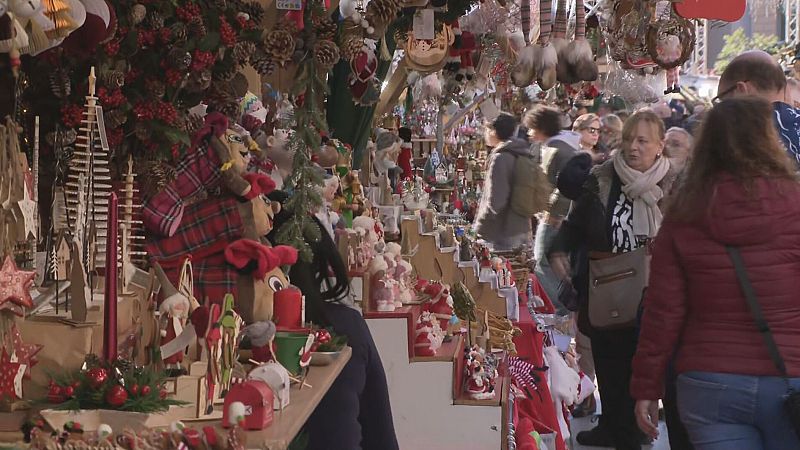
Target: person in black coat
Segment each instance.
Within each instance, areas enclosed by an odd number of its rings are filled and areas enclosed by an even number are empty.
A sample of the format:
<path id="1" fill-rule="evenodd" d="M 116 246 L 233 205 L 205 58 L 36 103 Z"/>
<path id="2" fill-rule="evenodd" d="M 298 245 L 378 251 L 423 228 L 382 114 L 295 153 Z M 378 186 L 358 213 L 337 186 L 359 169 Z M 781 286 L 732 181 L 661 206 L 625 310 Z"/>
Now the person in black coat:
<path id="1" fill-rule="evenodd" d="M 395 433 L 386 377 L 380 357 L 367 325 L 360 313 L 350 305 L 350 284 L 345 263 L 341 258 L 331 236 L 315 217 L 315 223 L 320 228 L 321 240 L 309 243 L 313 251 L 313 259 L 310 263 L 299 260 L 290 270 L 291 283 L 300 289 L 305 297 L 306 307 L 306 320 L 325 327 L 331 327 L 336 334 L 347 336 L 347 343 L 353 349 L 351 358 L 306 423 L 305 428 L 309 441 L 306 450 L 400 450 Z M 274 229 L 278 231 L 288 218 L 288 214 L 283 212 L 276 216 Z M 285 198 L 285 194 L 270 195 L 275 200 Z"/>

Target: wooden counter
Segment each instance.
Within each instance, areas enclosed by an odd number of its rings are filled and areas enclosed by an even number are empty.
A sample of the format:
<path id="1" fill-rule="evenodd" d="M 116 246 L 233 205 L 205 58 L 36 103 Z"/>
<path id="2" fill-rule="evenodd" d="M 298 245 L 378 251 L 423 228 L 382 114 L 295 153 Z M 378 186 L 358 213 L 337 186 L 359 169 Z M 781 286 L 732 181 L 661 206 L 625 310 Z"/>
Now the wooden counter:
<path id="1" fill-rule="evenodd" d="M 298 384 L 292 387 L 289 405 L 282 411 L 275 411 L 273 423 L 265 430 L 246 432 L 247 438 L 247 448 L 252 449 L 259 448 L 269 450 L 286 450 L 292 441 L 300 431 L 313 411 L 320 402 L 351 357 L 353 350 L 349 347 L 345 347 L 340 355 L 333 364 L 326 366 L 312 366 L 305 382 L 313 387 L 300 389 Z M 199 427 L 215 423 L 221 427 L 221 419 L 213 422 L 196 422 L 186 423 L 190 426 Z"/>

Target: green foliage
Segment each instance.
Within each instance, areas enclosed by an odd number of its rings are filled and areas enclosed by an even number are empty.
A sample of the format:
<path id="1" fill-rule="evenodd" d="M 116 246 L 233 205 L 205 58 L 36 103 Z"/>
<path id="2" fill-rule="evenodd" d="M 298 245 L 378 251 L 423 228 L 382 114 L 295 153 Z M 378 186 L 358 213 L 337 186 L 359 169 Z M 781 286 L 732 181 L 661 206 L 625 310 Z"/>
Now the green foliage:
<path id="1" fill-rule="evenodd" d="M 724 45 L 717 57 L 714 69 L 717 74 L 721 74 L 725 69 L 733 58 L 746 51 L 754 49 L 759 49 L 767 52 L 773 54 L 779 50 L 779 41 L 776 35 L 765 35 L 757 33 L 751 38 L 746 37 L 744 29 L 740 28 L 728 35 L 724 36 Z"/>
<path id="2" fill-rule="evenodd" d="M 327 127 L 320 101 L 327 92 L 327 85 L 317 69 L 312 56 L 301 62 L 299 76 L 291 93 L 297 97 L 302 96 L 295 109 L 296 128 L 288 144 L 294 155 L 293 166 L 295 171 L 285 180 L 291 195 L 284 207 L 291 213 L 291 217 L 278 231 L 276 237 L 278 243 L 292 246 L 298 249 L 300 258 L 309 263 L 314 257 L 309 243 L 318 242 L 321 237 L 319 228 L 314 221 L 313 214 L 322 204 L 321 189 L 323 182 L 323 176 L 318 167 L 312 163 L 312 151 L 321 147 L 321 132 L 327 132 Z"/>
<path id="3" fill-rule="evenodd" d="M 464 284 L 459 281 L 453 287 L 452 292 L 454 311 L 458 318 L 465 321 L 475 321 L 476 319 L 475 310 L 477 306 L 475 301 L 472 295 Z"/>

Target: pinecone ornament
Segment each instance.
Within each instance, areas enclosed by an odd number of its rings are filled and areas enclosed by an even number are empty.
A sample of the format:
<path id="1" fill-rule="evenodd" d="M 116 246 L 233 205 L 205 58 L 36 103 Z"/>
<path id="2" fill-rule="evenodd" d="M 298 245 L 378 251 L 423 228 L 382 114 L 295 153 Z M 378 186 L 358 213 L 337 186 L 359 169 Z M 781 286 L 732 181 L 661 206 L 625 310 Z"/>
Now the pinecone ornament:
<path id="1" fill-rule="evenodd" d="M 295 44 L 293 36 L 289 31 L 276 29 L 268 33 L 264 40 L 264 50 L 268 57 L 274 62 L 282 66 L 291 60 L 293 54 L 295 49 Z"/>
<path id="2" fill-rule="evenodd" d="M 327 16 L 315 16 L 311 19 L 318 38 L 322 40 L 333 40 L 335 37 L 338 29 L 337 25 Z"/>
<path id="3" fill-rule="evenodd" d="M 198 73 L 194 73 L 189 77 L 187 81 L 186 86 L 187 91 L 192 92 L 201 92 L 206 90 L 211 84 L 212 78 L 212 74 L 210 70 L 205 70 Z"/>
<path id="4" fill-rule="evenodd" d="M 165 83 L 159 80 L 150 80 L 146 82 L 146 87 L 149 94 L 153 97 L 157 99 L 161 99 L 165 96 L 166 92 L 166 87 Z"/>
<path id="5" fill-rule="evenodd" d="M 69 97 L 71 93 L 71 81 L 68 72 L 62 68 L 57 68 L 49 75 L 49 79 L 51 91 L 55 97 L 63 99 Z"/>
<path id="6" fill-rule="evenodd" d="M 256 71 L 259 75 L 266 76 L 272 74 L 275 70 L 277 66 L 270 58 L 265 55 L 258 56 L 254 55 L 250 60 L 250 64 Z"/>
<path id="7" fill-rule="evenodd" d="M 241 41 L 236 43 L 233 49 L 233 57 L 237 64 L 241 65 L 245 65 L 249 61 L 251 56 L 255 52 L 256 48 L 255 43 L 248 41 Z"/>
<path id="8" fill-rule="evenodd" d="M 227 0 L 214 0 L 214 4 L 218 9 L 223 11 L 227 9 L 228 8 L 228 4 Z"/>
<path id="9" fill-rule="evenodd" d="M 317 44 L 314 49 L 314 58 L 319 67 L 326 71 L 331 70 L 340 58 L 340 54 L 339 49 L 333 41 L 327 40 L 322 40 L 317 42 Z"/>
<path id="10" fill-rule="evenodd" d="M 348 61 L 352 60 L 362 49 L 364 45 L 364 40 L 362 37 L 355 35 L 348 35 L 343 41 L 340 48 L 341 57 Z"/>
<path id="11" fill-rule="evenodd" d="M 143 177 L 141 186 L 144 190 L 143 195 L 148 198 L 162 190 L 168 184 L 174 180 L 176 176 L 176 169 L 163 160 L 151 159 L 143 162 L 140 173 Z"/>
<path id="12" fill-rule="evenodd" d="M 367 5 L 365 17 L 368 22 L 376 30 L 384 30 L 390 23 L 396 19 L 399 9 L 399 5 L 396 0 L 372 0 Z"/>
<path id="13" fill-rule="evenodd" d="M 125 112 L 118 109 L 112 109 L 114 110 L 105 111 L 103 112 L 105 124 L 111 129 L 118 128 L 126 123 L 127 119 Z"/>
<path id="14" fill-rule="evenodd" d="M 145 19 L 147 11 L 145 6 L 137 3 L 131 8 L 130 13 L 130 20 L 133 25 L 137 25 L 141 23 Z"/>
<path id="15" fill-rule="evenodd" d="M 147 16 L 147 22 L 151 29 L 155 30 L 159 30 L 164 27 L 164 17 L 157 11 L 151 11 Z"/>
<path id="16" fill-rule="evenodd" d="M 224 81 L 230 81 L 238 72 L 238 67 L 235 65 L 229 65 L 215 70 L 213 78 L 217 80 Z"/>
<path id="17" fill-rule="evenodd" d="M 194 114 L 188 114 L 184 123 L 183 127 L 186 133 L 190 136 L 194 135 L 197 131 L 201 129 L 204 124 L 204 117 Z"/>
<path id="18" fill-rule="evenodd" d="M 176 43 L 182 43 L 187 40 L 188 32 L 187 28 L 185 24 L 181 22 L 175 22 L 170 28 L 173 39 Z"/>
<path id="19" fill-rule="evenodd" d="M 148 141 L 152 134 L 152 130 L 150 129 L 148 125 L 142 122 L 137 122 L 134 128 L 134 133 L 137 138 L 138 139 L 143 142 Z"/>
<path id="20" fill-rule="evenodd" d="M 189 32 L 193 35 L 199 36 L 201 37 L 207 35 L 207 30 L 203 21 L 201 17 L 193 17 L 189 23 Z"/>
<path id="21" fill-rule="evenodd" d="M 101 83 L 106 87 L 110 89 L 119 88 L 124 86 L 125 77 L 123 72 L 119 70 L 112 70 L 105 71 L 101 76 Z"/>
<path id="22" fill-rule="evenodd" d="M 168 54 L 168 58 L 171 65 L 177 70 L 182 71 L 186 71 L 190 66 L 192 61 L 192 57 L 190 53 L 182 49 L 178 48 L 173 48 Z"/>
<path id="23" fill-rule="evenodd" d="M 259 3 L 255 2 L 242 2 L 239 6 L 239 11 L 246 14 L 257 24 L 261 24 L 265 14 L 264 8 Z"/>

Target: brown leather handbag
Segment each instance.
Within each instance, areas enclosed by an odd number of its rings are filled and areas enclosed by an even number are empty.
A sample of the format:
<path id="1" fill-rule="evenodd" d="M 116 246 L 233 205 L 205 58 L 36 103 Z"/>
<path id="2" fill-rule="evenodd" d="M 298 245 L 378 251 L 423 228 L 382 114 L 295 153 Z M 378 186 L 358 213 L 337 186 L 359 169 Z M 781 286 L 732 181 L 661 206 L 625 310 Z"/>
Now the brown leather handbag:
<path id="1" fill-rule="evenodd" d="M 590 254 L 588 307 L 589 321 L 593 328 L 600 330 L 623 328 L 635 326 L 638 312 L 644 290 L 648 282 L 650 257 L 647 244 L 635 250 L 618 254 L 606 254 L 602 256 L 595 254 Z"/>

